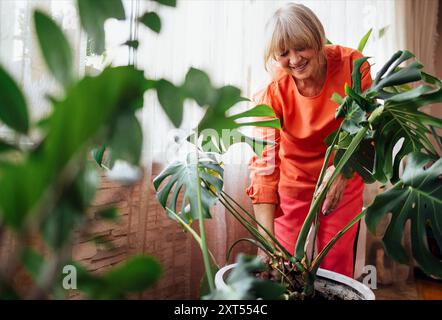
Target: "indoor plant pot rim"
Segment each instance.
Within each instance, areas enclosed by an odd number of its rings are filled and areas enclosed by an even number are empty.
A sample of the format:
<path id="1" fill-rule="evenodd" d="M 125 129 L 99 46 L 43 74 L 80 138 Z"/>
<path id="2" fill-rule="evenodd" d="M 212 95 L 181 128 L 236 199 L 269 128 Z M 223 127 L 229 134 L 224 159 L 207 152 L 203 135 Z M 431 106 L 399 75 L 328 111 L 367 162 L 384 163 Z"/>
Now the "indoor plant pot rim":
<path id="1" fill-rule="evenodd" d="M 316 275 L 320 278 L 337 282 L 358 292 L 364 300 L 375 300 L 375 296 L 372 290 L 367 286 L 362 283 L 347 276 L 325 269 L 319 268 Z M 226 273 L 237 265 L 236 263 L 225 266 L 218 271 L 215 276 L 215 284 L 217 289 L 222 289 L 228 287 L 224 280 Z"/>

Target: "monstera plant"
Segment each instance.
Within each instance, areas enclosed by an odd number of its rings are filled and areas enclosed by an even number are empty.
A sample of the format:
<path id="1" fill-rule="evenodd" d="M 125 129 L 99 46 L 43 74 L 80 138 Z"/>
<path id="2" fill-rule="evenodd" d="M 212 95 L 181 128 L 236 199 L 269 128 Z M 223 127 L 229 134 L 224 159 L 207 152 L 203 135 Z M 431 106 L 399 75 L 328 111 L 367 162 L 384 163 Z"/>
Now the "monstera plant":
<path id="1" fill-rule="evenodd" d="M 226 140 L 221 137 L 209 137 L 200 129 L 213 127 L 218 133 L 222 129 L 236 128 L 245 123 L 235 124 L 231 121 L 244 116 L 275 117 L 268 106 L 261 105 L 241 114 L 225 119 L 227 108 L 220 109 L 216 104 L 209 104 L 205 116 L 189 140 L 195 143 L 196 149 L 186 161 L 172 163 L 154 181 L 159 202 L 165 207 L 168 214 L 193 235 L 202 248 L 206 270 L 206 277 L 212 293 L 205 298 L 242 298 L 247 299 L 267 296 L 259 289 L 266 288 L 265 292 L 274 292 L 273 297 L 308 298 L 314 295 L 314 284 L 319 266 L 336 241 L 349 229 L 361 219 L 365 217 L 369 230 L 374 232 L 381 218 L 391 213 L 391 219 L 383 239 L 386 253 L 403 264 L 410 260 L 405 251 L 401 242 L 406 221 L 411 220 L 411 240 L 413 257 L 424 272 L 438 278 L 442 278 L 442 261 L 429 250 L 426 235 L 429 224 L 438 247 L 442 247 L 442 164 L 437 149 L 441 149 L 441 139 L 435 128 L 442 128 L 442 120 L 420 111 L 422 107 L 442 101 L 442 81 L 422 71 L 423 67 L 410 51 L 398 51 L 384 65 L 377 74 L 371 87 L 363 92 L 361 86 L 361 67 L 368 57 L 354 61 L 351 86 L 345 85 L 345 98 L 335 93 L 331 98 L 337 105 L 336 118 L 342 119 L 341 126 L 326 139 L 327 150 L 310 209 L 300 232 L 294 252 L 289 252 L 248 212 L 223 190 L 223 170 L 218 155 L 223 153 L 233 142 L 252 142 L 257 153 L 268 142 L 258 141 L 247 138 Z M 257 260 L 240 258 L 237 268 L 227 282 L 227 290 L 213 290 L 213 268 L 217 265 L 207 248 L 203 219 L 210 218 L 210 209 L 217 200 L 253 235 L 254 239 L 241 239 L 237 241 L 249 241 L 263 250 L 270 258 L 269 266 L 279 283 L 268 283 L 252 275 L 252 271 L 263 270 L 263 265 Z M 329 188 L 336 177 L 341 171 L 348 177 L 358 173 L 366 183 L 379 182 L 383 184 L 391 181 L 392 187 L 376 197 L 372 204 L 358 214 L 317 254 L 307 254 L 306 243 L 310 230 L 317 234 L 319 210 Z M 325 187 L 319 190 L 329 161 L 333 155 L 335 170 Z M 193 230 L 191 222 L 199 218 L 200 235 Z M 276 120 L 267 120 L 259 124 L 277 128 Z M 406 163 L 405 172 L 400 176 L 400 165 L 402 161 Z M 179 208 L 177 199 L 181 191 L 184 195 Z M 429 135 L 435 137 L 437 148 L 430 142 Z M 367 40 L 367 34 L 359 47 L 361 52 Z M 232 100 L 228 107 L 239 101 L 239 97 Z M 215 88 L 205 87 L 206 91 L 216 92 Z M 258 226 L 267 234 L 266 238 L 258 230 Z M 216 121 L 211 122 L 211 117 L 217 115 Z"/>

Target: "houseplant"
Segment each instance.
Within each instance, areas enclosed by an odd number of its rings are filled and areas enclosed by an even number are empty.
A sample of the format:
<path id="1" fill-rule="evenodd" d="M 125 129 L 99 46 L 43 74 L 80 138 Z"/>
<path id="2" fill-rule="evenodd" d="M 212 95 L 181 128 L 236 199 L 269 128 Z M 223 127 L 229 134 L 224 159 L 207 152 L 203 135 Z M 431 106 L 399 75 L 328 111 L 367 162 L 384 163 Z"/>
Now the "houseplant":
<path id="1" fill-rule="evenodd" d="M 385 63 L 376 76 L 371 87 L 362 93 L 360 67 L 367 57 L 355 61 L 352 76 L 352 86 L 345 85 L 345 98 L 335 94 L 331 97 L 337 104 L 336 118 L 344 118 L 340 127 L 326 139 L 327 151 L 310 209 L 302 228 L 294 252 L 289 252 L 266 230 L 269 240 L 261 235 L 255 226 L 263 227 L 230 196 L 222 190 L 222 167 L 215 155 L 225 151 L 232 142 L 240 142 L 240 139 L 227 140 L 220 137 L 208 137 L 203 130 L 213 124 L 216 132 L 221 132 L 226 110 L 216 115 L 220 122 L 210 121 L 217 108 L 209 104 L 206 114 L 193 136 L 197 150 L 183 162 L 176 162 L 164 170 L 154 181 L 159 201 L 166 209 L 167 213 L 193 235 L 202 248 L 207 280 L 212 292 L 212 297 L 251 297 L 250 292 L 243 295 L 234 294 L 235 282 L 244 280 L 244 276 L 234 276 L 226 292 L 215 291 L 209 252 L 206 245 L 203 219 L 209 217 L 209 209 L 218 200 L 255 238 L 248 240 L 266 252 L 270 258 L 269 267 L 279 275 L 276 279 L 284 286 L 287 298 L 309 298 L 314 296 L 314 282 L 321 262 L 337 240 L 352 226 L 365 216 L 368 229 L 374 233 L 377 224 L 382 216 L 391 213 L 392 217 L 383 240 L 387 254 L 404 263 L 409 260 L 401 244 L 405 222 L 411 219 L 412 245 L 413 257 L 424 272 L 442 278 L 442 262 L 429 251 L 425 236 L 425 225 L 430 222 L 435 240 L 441 245 L 442 239 L 441 219 L 437 211 L 441 209 L 442 163 L 435 148 L 431 143 L 427 135 L 432 134 L 441 150 L 441 139 L 434 128 L 441 128 L 442 120 L 423 113 L 419 109 L 424 106 L 442 101 L 442 81 L 422 71 L 422 66 L 409 51 L 398 51 Z M 348 176 L 359 174 L 366 183 L 380 182 L 393 184 L 392 188 L 376 197 L 372 204 L 360 213 L 327 244 L 323 250 L 314 256 L 309 256 L 304 248 L 311 229 L 316 236 L 318 225 L 313 223 L 318 217 L 320 206 L 333 180 L 341 172 Z M 324 178 L 326 168 L 333 153 L 335 170 L 323 189 L 317 190 Z M 252 116 L 271 116 L 271 110 L 265 106 L 258 106 L 250 110 Z M 244 270 L 253 271 L 247 264 L 260 268 L 258 263 L 248 260 L 242 260 L 238 267 L 244 275 Z M 191 228 L 191 221 L 199 218 L 201 237 Z M 400 178 L 399 165 L 407 155 L 407 164 L 404 174 Z M 184 190 L 184 198 L 178 210 L 177 202 L 179 191 Z M 249 290 L 255 292 L 252 278 L 248 278 Z M 398 150 L 395 156 L 393 150 L 396 146 Z M 403 62 L 411 62 L 402 67 Z M 184 179 L 191 176 L 191 180 Z"/>
<path id="2" fill-rule="evenodd" d="M 155 283 L 161 275 L 161 267 L 154 257 L 143 255 L 131 257 L 124 263 L 99 275 L 92 273 L 70 257 L 74 232 L 87 230 L 90 225 L 87 214 L 99 183 L 98 167 L 95 161 L 103 168 L 111 169 L 117 160 L 122 160 L 138 167 L 141 153 L 142 139 L 141 127 L 134 113 L 143 106 L 143 95 L 148 90 L 156 90 L 161 97 L 165 94 L 180 96 L 180 92 L 166 80 L 155 80 L 146 78 L 143 71 L 131 65 L 117 67 L 109 66 L 94 76 L 78 77 L 74 70 L 72 54 L 69 42 L 57 23 L 43 11 L 35 10 L 32 15 L 39 47 L 48 70 L 57 82 L 60 89 L 57 96 L 50 92 L 42 92 L 48 99 L 52 108 L 45 118 L 38 121 L 30 121 L 28 104 L 20 87 L 4 68 L 0 66 L 0 122 L 9 128 L 11 135 L 0 137 L 0 245 L 6 235 L 13 237 L 17 244 L 12 252 L 0 262 L 0 299 L 34 299 L 65 298 L 69 288 L 63 287 L 64 267 L 68 264 L 76 270 L 77 282 L 70 278 L 69 285 L 76 284 L 78 289 L 85 297 L 95 299 L 126 298 L 128 294 L 142 291 Z M 110 18 L 125 20 L 126 14 L 121 0 L 76 0 L 81 27 L 93 41 L 94 52 L 101 54 L 104 49 L 104 22 Z M 157 13 L 150 10 L 136 20 L 155 32 L 160 32 L 161 20 Z M 118 215 L 115 208 L 106 208 L 94 214 L 97 218 L 114 220 Z M 162 104 L 169 118 L 175 123 L 181 122 L 178 110 L 171 111 L 166 101 Z M 30 278 L 26 288 L 20 288 L 16 280 L 23 270 Z M 176 6 L 176 0 L 155 0 L 160 5 Z M 136 48 L 138 43 L 135 39 L 129 39 L 124 45 Z M 41 246 L 36 246 L 28 240 L 32 237 L 41 240 Z"/>

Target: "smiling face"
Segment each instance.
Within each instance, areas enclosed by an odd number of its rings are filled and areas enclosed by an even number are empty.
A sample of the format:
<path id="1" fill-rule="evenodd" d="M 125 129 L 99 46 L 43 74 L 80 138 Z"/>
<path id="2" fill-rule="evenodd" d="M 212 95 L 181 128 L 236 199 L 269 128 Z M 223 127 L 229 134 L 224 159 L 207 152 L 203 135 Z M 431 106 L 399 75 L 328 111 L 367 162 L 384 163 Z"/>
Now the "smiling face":
<path id="1" fill-rule="evenodd" d="M 276 55 L 276 60 L 285 71 L 296 79 L 301 80 L 311 79 L 317 76 L 321 71 L 323 67 L 323 59 L 321 59 L 321 54 L 310 48 L 298 47 L 294 49 L 285 50 L 281 52 Z"/>
<path id="2" fill-rule="evenodd" d="M 324 67 L 326 62 L 324 46 L 326 42 L 323 26 L 315 14 L 309 8 L 300 4 L 290 3 L 285 6 L 277 10 L 266 26 L 266 47 L 264 59 L 266 70 L 271 70 L 275 61 L 286 71 L 295 78 L 301 80 L 305 80 L 320 75 L 326 68 Z"/>

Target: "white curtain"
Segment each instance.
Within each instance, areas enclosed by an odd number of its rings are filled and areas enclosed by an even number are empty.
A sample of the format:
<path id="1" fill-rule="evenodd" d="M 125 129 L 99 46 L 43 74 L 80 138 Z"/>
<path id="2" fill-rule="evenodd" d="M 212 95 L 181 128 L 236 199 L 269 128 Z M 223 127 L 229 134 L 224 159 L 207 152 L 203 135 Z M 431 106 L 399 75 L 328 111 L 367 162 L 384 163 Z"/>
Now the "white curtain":
<path id="1" fill-rule="evenodd" d="M 46 93 L 56 94 L 58 89 L 54 80 L 48 73 L 41 56 L 34 31 L 34 27 L 32 14 L 34 9 L 38 8 L 45 11 L 57 21 L 67 36 L 74 52 L 74 61 L 76 70 L 81 73 L 84 67 L 86 49 L 82 47 L 83 43 L 76 12 L 74 1 L 70 0 L 1 0 L 0 5 L 0 64 L 13 75 L 15 79 L 23 88 L 30 110 L 31 118 L 35 120 L 40 118 L 48 112 L 49 105 L 44 95 Z"/>
<path id="2" fill-rule="evenodd" d="M 73 52 L 73 61 L 76 72 L 80 76 L 85 73 L 93 74 L 110 64 L 117 65 L 127 65 L 129 60 L 129 48 L 121 45 L 129 39 L 131 30 L 129 17 L 134 0 L 123 0 L 128 21 L 108 20 L 105 25 L 106 40 L 105 53 L 99 56 L 87 51 L 87 36 L 81 29 L 75 0 L 0 0 L 0 64 L 9 72 L 21 86 L 26 96 L 32 119 L 37 120 L 44 116 L 49 110 L 49 103 L 45 97 L 45 93 L 57 94 L 59 87 L 48 71 L 42 58 L 35 33 L 32 14 L 35 9 L 41 9 L 52 17 L 62 29 L 67 37 Z M 4 126 L 0 131 L 4 133 L 8 130 Z"/>

